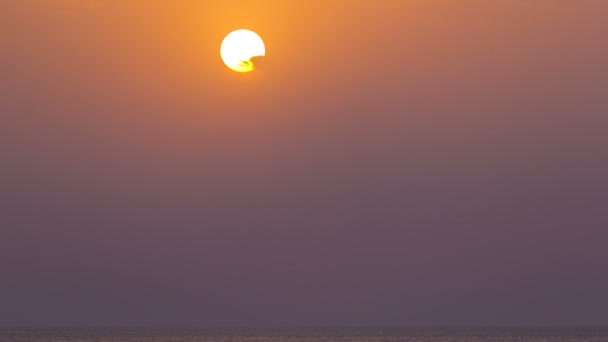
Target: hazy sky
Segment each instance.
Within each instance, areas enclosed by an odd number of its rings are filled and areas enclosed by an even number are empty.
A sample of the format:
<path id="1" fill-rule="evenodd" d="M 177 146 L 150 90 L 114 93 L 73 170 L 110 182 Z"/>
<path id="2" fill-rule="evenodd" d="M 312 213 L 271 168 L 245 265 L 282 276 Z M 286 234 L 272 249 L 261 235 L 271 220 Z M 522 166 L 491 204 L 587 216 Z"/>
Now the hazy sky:
<path id="1" fill-rule="evenodd" d="M 608 0 L 327 0 L 323 1 L 243 0 L 1 0 L 0 9 L 0 326 L 35 325 L 248 325 L 606 325 L 608 319 Z M 244 75 L 232 72 L 222 64 L 218 50 L 224 35 L 237 28 L 255 29 L 266 41 L 267 53 L 256 72 Z"/>

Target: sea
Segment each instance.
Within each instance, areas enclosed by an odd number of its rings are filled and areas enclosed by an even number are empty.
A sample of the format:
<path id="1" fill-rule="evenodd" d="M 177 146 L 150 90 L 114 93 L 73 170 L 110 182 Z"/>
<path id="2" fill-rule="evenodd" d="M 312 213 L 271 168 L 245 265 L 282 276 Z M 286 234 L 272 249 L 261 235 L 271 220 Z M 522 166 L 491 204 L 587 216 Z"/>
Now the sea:
<path id="1" fill-rule="evenodd" d="M 373 328 L 361 329 L 333 328 L 283 329 L 10 329 L 0 330 L 0 341 L 21 342 L 83 342 L 87 341 L 102 342 L 259 342 L 263 341 L 280 342 L 426 342 L 483 342 L 487 341 L 510 342 L 549 342 L 608 341 L 608 328 L 465 328 L 437 327 L 435 328 Z"/>

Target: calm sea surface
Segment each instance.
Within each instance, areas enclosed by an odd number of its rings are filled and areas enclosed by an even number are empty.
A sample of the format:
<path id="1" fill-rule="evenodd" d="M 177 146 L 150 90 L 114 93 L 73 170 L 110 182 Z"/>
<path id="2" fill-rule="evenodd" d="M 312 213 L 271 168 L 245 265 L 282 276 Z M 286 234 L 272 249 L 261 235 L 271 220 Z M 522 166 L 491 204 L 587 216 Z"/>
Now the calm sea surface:
<path id="1" fill-rule="evenodd" d="M 191 330 L 183 329 L 151 330 L 81 329 L 47 330 L 40 329 L 24 330 L 0 330 L 0 341 L 31 342 L 39 341 L 56 342 L 96 341 L 101 342 L 129 342 L 134 341 L 157 342 L 225 342 L 232 341 L 236 342 L 249 341 L 300 342 L 336 341 L 353 342 L 387 342 L 400 341 L 423 342 L 452 342 L 465 341 L 480 342 L 484 341 L 551 342 L 596 341 L 608 341 L 608 328 L 412 328 L 408 329 L 314 329 L 280 330 L 265 329 L 251 330 Z"/>

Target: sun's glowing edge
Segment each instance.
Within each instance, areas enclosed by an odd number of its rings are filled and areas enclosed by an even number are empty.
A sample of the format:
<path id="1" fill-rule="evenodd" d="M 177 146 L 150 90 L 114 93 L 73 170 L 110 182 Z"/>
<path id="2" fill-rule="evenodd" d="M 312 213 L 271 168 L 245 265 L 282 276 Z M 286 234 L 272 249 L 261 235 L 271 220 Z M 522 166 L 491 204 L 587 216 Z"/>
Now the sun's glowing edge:
<path id="1" fill-rule="evenodd" d="M 232 70 L 237 72 L 244 73 L 254 71 L 255 66 L 251 59 L 257 57 L 262 57 L 266 55 L 266 50 L 264 42 L 258 34 L 252 31 L 244 29 L 240 29 L 232 32 L 225 37 L 220 50 L 221 57 L 225 65 Z"/>

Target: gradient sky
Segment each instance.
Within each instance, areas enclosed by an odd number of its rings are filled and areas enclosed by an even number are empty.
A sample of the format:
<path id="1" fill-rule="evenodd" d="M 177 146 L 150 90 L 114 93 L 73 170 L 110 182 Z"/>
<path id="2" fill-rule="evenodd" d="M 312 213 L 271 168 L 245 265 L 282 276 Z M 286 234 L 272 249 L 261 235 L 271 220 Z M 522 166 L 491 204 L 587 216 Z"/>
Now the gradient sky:
<path id="1" fill-rule="evenodd" d="M 608 325 L 608 9 L 606 0 L 328 0 L 322 1 L 244 0 L 2 0 L 0 8 L 0 326 L 45 325 L 179 325 L 204 326 L 363 325 Z M 244 75 L 230 72 L 218 58 L 222 37 L 238 27 L 256 30 L 266 41 L 267 53 L 256 72 Z"/>

